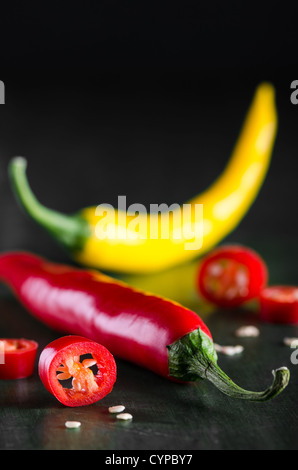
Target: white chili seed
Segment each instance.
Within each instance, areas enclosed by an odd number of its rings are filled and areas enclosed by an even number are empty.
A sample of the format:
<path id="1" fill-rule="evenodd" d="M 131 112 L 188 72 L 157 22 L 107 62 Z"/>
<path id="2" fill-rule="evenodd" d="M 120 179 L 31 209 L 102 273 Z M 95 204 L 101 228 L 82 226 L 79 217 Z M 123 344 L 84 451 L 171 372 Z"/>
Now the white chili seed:
<path id="1" fill-rule="evenodd" d="M 121 413 L 117 415 L 116 418 L 122 420 L 130 420 L 134 417 L 129 413 Z"/>
<path id="2" fill-rule="evenodd" d="M 78 428 L 81 426 L 81 422 L 77 421 L 66 421 L 65 423 L 65 427 L 69 429 L 73 429 Z"/>
<path id="3" fill-rule="evenodd" d="M 82 385 L 79 381 L 78 379 L 74 378 L 72 380 L 72 386 L 74 389 L 74 390 L 78 392 L 81 391 L 82 387 Z"/>
<path id="4" fill-rule="evenodd" d="M 71 376 L 70 374 L 66 372 L 61 372 L 63 373 L 58 374 L 57 378 L 59 379 L 57 380 L 66 380 L 72 377 Z"/>
<path id="5" fill-rule="evenodd" d="M 115 405 L 117 406 L 113 406 L 109 407 L 109 412 L 112 413 L 120 413 L 124 411 L 125 407 L 126 406 L 120 405 Z"/>
<path id="6" fill-rule="evenodd" d="M 214 344 L 215 348 L 216 351 L 223 354 L 230 356 L 231 356 L 242 353 L 244 349 L 243 346 L 239 345 L 233 346 L 221 346 L 217 344 Z"/>
<path id="7" fill-rule="evenodd" d="M 285 340 L 283 341 L 286 346 L 291 346 L 289 347 L 294 348 L 298 347 L 298 338 L 296 337 L 289 338 L 287 337 L 283 339 Z"/>
<path id="8" fill-rule="evenodd" d="M 252 325 L 246 325 L 248 326 L 243 326 L 239 328 L 235 331 L 235 335 L 238 337 L 255 337 L 259 336 L 260 332 L 258 328 Z"/>
<path id="9" fill-rule="evenodd" d="M 92 359 L 86 359 L 84 360 L 83 360 L 82 364 L 85 368 L 89 368 L 95 365 L 96 364 L 96 360 Z"/>

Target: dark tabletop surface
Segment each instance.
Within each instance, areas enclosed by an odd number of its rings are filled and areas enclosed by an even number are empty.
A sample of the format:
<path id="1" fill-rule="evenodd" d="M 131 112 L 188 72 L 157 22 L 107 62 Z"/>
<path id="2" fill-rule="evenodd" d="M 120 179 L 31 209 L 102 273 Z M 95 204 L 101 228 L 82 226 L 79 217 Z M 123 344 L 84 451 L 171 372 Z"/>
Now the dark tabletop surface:
<path id="1" fill-rule="evenodd" d="M 72 6 L 72 22 L 68 9 L 59 4 L 59 12 L 42 13 L 42 20 L 34 23 L 34 14 L 25 5 L 18 11 L 14 8 L 4 17 L 6 25 L 0 28 L 1 79 L 5 82 L 6 102 L 0 109 L 0 251 L 25 249 L 59 262 L 72 262 L 47 234 L 24 215 L 13 198 L 7 175 L 7 166 L 11 156 L 22 155 L 28 159 L 28 175 L 32 187 L 42 204 L 64 212 L 74 212 L 84 207 L 105 202 L 116 205 L 118 195 L 127 195 L 127 204 L 138 202 L 143 204 L 184 202 L 207 187 L 221 172 L 231 153 L 256 86 L 265 79 L 275 84 L 279 118 L 279 129 L 270 170 L 258 198 L 240 225 L 225 241 L 245 244 L 257 250 L 268 264 L 271 284 L 298 284 L 297 151 L 298 106 L 292 105 L 290 83 L 297 78 L 297 53 L 289 47 L 297 44 L 296 15 L 273 1 L 256 15 L 250 5 L 242 12 L 225 7 L 189 7 L 183 12 L 170 10 L 148 14 L 145 9 L 139 22 L 137 8 L 129 12 L 125 2 L 114 11 L 115 2 L 88 2 L 93 5 L 89 14 Z M 212 333 L 215 342 L 222 345 L 243 344 L 243 354 L 231 357 L 219 354 L 219 365 L 237 383 L 247 389 L 262 390 L 271 384 L 273 369 L 286 365 L 291 371 L 290 383 L 282 394 L 268 403 L 251 403 L 226 397 L 207 381 L 185 385 L 170 382 L 134 365 L 117 360 L 118 378 L 112 393 L 95 405 L 73 409 L 63 407 L 42 385 L 36 370 L 31 378 L 13 381 L 0 381 L 0 449 L 69 449 L 128 450 L 298 449 L 297 415 L 298 368 L 291 361 L 292 350 L 283 344 L 284 337 L 298 337 L 298 326 L 260 324 L 257 312 L 251 308 L 232 311 L 213 310 L 200 302 L 194 287 L 195 263 L 151 276 L 124 276 L 128 283 L 177 300 L 202 316 Z M 0 286 L 0 337 L 26 337 L 38 340 L 40 350 L 59 335 L 30 316 L 4 286 Z M 121 404 L 134 416 L 132 422 L 119 422 L 108 413 L 108 406 Z M 238 339 L 234 334 L 238 326 L 257 325 L 261 332 L 258 338 Z M 63 424 L 68 420 L 79 420 L 82 424 L 80 430 L 67 430 Z"/>
<path id="2" fill-rule="evenodd" d="M 297 366 L 291 363 L 291 349 L 283 344 L 283 338 L 298 336 L 298 326 L 279 326 L 260 323 L 256 311 L 248 308 L 231 312 L 205 309 L 191 287 L 194 268 L 192 264 L 167 273 L 147 277 L 150 288 L 158 293 L 168 292 L 169 279 L 180 285 L 180 290 L 175 288 L 172 297 L 190 306 L 201 315 L 212 332 L 214 341 L 222 345 L 242 344 L 245 350 L 239 355 L 230 357 L 219 354 L 219 364 L 239 385 L 252 390 L 264 390 L 272 381 L 271 370 L 285 365 L 291 370 L 291 380 L 286 390 L 274 400 L 264 403 L 253 403 L 230 398 L 224 395 L 207 381 L 184 385 L 173 383 L 150 372 L 123 361 L 117 360 L 118 378 L 112 392 L 101 401 L 91 406 L 75 408 L 66 408 L 44 389 L 36 370 L 32 377 L 13 381 L 0 381 L 0 449 L 95 449 L 109 451 L 116 450 L 158 450 L 263 449 L 298 449 L 296 431 L 298 420 L 296 402 L 298 382 Z M 3 292 L 0 303 L 0 336 L 21 336 L 37 339 L 39 343 L 39 351 L 58 335 L 31 317 L 14 299 L 8 292 Z M 133 414 L 133 421 L 120 422 L 108 413 L 108 406 L 124 403 L 127 412 Z M 241 339 L 235 337 L 235 330 L 241 325 L 256 325 L 260 330 L 260 337 Z M 67 430 L 63 424 L 68 420 L 77 420 L 81 422 L 80 430 Z M 284 253 L 284 263 L 292 257 L 291 246 Z M 179 276 L 190 282 L 179 283 Z M 140 285 L 137 277 L 130 283 Z M 263 253 L 270 255 L 264 247 Z M 162 279 L 166 280 L 163 287 Z"/>

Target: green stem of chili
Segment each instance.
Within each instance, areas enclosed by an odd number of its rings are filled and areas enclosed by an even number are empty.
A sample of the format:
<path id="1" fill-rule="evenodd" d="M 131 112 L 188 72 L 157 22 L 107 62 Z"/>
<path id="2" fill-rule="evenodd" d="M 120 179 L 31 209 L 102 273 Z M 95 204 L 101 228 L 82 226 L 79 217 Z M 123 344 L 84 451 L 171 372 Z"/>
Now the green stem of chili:
<path id="1" fill-rule="evenodd" d="M 212 341 L 200 328 L 186 335 L 168 347 L 169 367 L 170 375 L 180 380 L 193 381 L 200 379 L 206 379 L 213 383 L 220 391 L 231 397 L 253 401 L 263 402 L 271 399 L 278 395 L 288 384 L 290 376 L 290 372 L 285 366 L 273 371 L 274 378 L 270 387 L 264 391 L 258 392 L 246 390 L 234 383 L 221 369 L 217 364 L 217 355 Z"/>
<path id="2" fill-rule="evenodd" d="M 64 246 L 71 250 L 80 249 L 83 245 L 85 240 L 89 235 L 89 228 L 87 222 L 77 214 L 71 215 L 63 214 L 45 207 L 37 200 L 30 187 L 26 176 L 27 160 L 22 157 L 16 157 L 9 163 L 9 174 L 14 192 L 21 206 L 26 209 L 27 213 L 37 222 L 49 232 Z"/>

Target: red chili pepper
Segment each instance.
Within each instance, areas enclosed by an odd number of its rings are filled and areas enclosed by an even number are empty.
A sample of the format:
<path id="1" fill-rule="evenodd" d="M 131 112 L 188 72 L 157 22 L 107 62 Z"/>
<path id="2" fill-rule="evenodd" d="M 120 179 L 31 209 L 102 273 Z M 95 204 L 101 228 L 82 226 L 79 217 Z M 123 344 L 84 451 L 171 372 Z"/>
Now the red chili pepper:
<path id="1" fill-rule="evenodd" d="M 261 293 L 259 298 L 260 306 L 260 316 L 261 320 L 274 323 L 294 324 L 298 324 L 298 287 L 278 285 L 279 286 L 271 286 L 264 289 Z"/>
<path id="2" fill-rule="evenodd" d="M 174 302 L 135 289 L 123 283 L 93 271 L 88 271 L 51 263 L 39 257 L 24 253 L 11 253 L 0 256 L 0 278 L 9 285 L 26 308 L 39 319 L 52 328 L 72 334 L 78 334 L 104 345 L 112 354 L 120 358 L 131 361 L 166 377 L 183 381 L 191 381 L 206 377 L 223 392 L 234 397 L 257 401 L 264 401 L 274 397 L 289 383 L 289 370 L 283 367 L 274 371 L 273 385 L 263 392 L 251 392 L 238 387 L 217 365 L 217 357 L 211 335 L 207 327 L 196 313 Z"/>
<path id="3" fill-rule="evenodd" d="M 38 345 L 38 343 L 32 340 L 24 339 L 17 339 L 13 338 L 11 339 L 5 338 L 0 340 L 0 379 L 16 379 L 25 378 L 33 374 L 35 361 Z"/>
<path id="4" fill-rule="evenodd" d="M 116 380 L 116 363 L 111 353 L 103 346 L 84 337 L 71 335 L 60 338 L 50 343 L 42 352 L 39 361 L 39 374 L 42 381 L 47 390 L 57 398 L 62 404 L 72 407 L 87 405 L 94 403 L 110 393 Z"/>
<path id="5" fill-rule="evenodd" d="M 266 284 L 268 276 L 266 265 L 259 255 L 252 250 L 246 247 L 235 245 L 219 247 L 206 256 L 199 267 L 198 276 L 198 288 L 201 295 L 210 302 L 224 308 L 235 307 L 239 306 L 245 302 L 257 297 Z"/>

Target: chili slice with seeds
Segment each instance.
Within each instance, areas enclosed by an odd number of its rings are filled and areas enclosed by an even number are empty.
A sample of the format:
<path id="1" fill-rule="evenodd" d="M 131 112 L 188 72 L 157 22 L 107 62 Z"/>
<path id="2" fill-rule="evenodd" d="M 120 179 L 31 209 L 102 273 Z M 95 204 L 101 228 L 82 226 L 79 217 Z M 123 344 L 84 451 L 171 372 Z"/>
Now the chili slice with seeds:
<path id="1" fill-rule="evenodd" d="M 35 341 L 22 338 L 18 339 L 14 338 L 0 338 L 0 379 L 19 379 L 28 377 L 33 374 L 35 361 L 38 345 Z"/>
<path id="2" fill-rule="evenodd" d="M 62 403 L 66 406 L 73 407 L 87 405 L 94 403 L 110 393 L 116 380 L 116 366 L 114 358 L 108 350 L 103 346 L 89 339 L 79 336 L 70 335 L 59 338 L 48 345 L 42 352 L 39 361 L 39 375 L 46 389 Z M 86 354 L 91 357 L 85 358 Z"/>
<path id="3" fill-rule="evenodd" d="M 266 265 L 260 256 L 252 250 L 246 247 L 238 245 L 228 245 L 217 248 L 204 258 L 199 268 L 197 281 L 199 293 L 208 301 L 222 307 L 235 307 L 239 306 L 245 302 L 257 297 L 266 284 L 268 276 Z"/>

